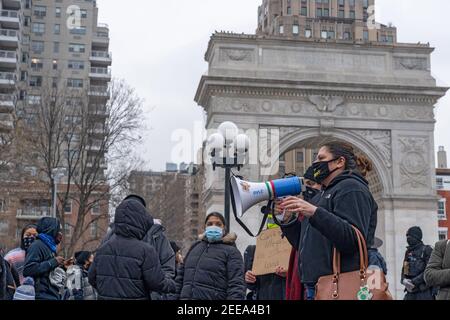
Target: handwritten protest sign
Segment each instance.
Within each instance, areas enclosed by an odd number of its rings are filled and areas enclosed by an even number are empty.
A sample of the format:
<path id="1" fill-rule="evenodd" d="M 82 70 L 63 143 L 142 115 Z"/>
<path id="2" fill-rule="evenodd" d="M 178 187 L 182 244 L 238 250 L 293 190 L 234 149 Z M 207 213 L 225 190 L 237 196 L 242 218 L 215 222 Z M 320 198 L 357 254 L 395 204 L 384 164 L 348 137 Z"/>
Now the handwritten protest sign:
<path id="1" fill-rule="evenodd" d="M 282 239 L 281 235 L 282 233 L 280 228 L 276 228 L 274 229 L 270 229 L 263 231 L 257 239 L 256 249 L 252 271 L 256 275 L 264 275 L 274 273 L 277 266 L 282 266 L 286 271 L 288 268 L 291 250 L 291 246 L 286 238 Z"/>

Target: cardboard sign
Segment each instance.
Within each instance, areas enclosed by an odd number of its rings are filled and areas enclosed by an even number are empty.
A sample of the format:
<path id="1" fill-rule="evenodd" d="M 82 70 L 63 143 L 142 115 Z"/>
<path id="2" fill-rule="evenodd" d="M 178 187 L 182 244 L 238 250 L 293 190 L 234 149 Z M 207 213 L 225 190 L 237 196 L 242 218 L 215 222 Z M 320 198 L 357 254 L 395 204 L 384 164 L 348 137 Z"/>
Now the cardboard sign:
<path id="1" fill-rule="evenodd" d="M 256 250 L 252 270 L 255 275 L 264 275 L 274 273 L 277 266 L 282 266 L 287 272 L 292 247 L 286 238 L 282 239 L 281 234 L 283 233 L 279 227 L 274 229 L 270 229 L 263 231 L 257 239 Z"/>

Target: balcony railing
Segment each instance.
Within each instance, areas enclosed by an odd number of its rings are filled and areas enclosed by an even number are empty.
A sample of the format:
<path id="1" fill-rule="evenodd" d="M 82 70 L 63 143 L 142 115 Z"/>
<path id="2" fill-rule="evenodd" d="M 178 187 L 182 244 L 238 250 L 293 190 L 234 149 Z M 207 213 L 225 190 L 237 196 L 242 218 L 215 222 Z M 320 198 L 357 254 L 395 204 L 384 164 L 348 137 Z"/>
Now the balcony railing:
<path id="1" fill-rule="evenodd" d="M 17 30 L 5 29 L 0 29 L 0 36 L 14 37 L 18 37 L 18 32 Z"/>
<path id="2" fill-rule="evenodd" d="M 46 208 L 30 208 L 18 209 L 17 212 L 17 218 L 37 219 L 39 219 L 43 217 L 50 217 L 50 208 L 44 207 Z"/>
<path id="3" fill-rule="evenodd" d="M 8 80 L 15 81 L 16 79 L 16 74 L 11 72 L 0 72 L 0 80 Z"/>
<path id="4" fill-rule="evenodd" d="M 0 58 L 15 59 L 17 58 L 16 52 L 15 51 L 1 50 L 0 51 Z"/>
<path id="5" fill-rule="evenodd" d="M 111 70 L 107 68 L 95 67 L 91 67 L 90 69 L 90 73 L 95 74 L 99 74 L 109 76 L 111 76 Z"/>
<path id="6" fill-rule="evenodd" d="M 109 91 L 107 86 L 90 86 L 89 89 L 89 95 L 100 96 L 109 96 Z"/>
<path id="7" fill-rule="evenodd" d="M 7 94 L 0 94 L 0 101 L 3 102 L 12 102 L 14 104 L 16 100 L 16 96 L 15 95 Z"/>
<path id="8" fill-rule="evenodd" d="M 1 17 L 18 18 L 19 18 L 19 11 L 11 10 L 1 10 L 0 15 Z"/>
<path id="9" fill-rule="evenodd" d="M 98 58 L 102 58 L 111 59 L 112 58 L 112 54 L 110 52 L 104 51 L 92 51 L 91 56 L 92 57 Z"/>

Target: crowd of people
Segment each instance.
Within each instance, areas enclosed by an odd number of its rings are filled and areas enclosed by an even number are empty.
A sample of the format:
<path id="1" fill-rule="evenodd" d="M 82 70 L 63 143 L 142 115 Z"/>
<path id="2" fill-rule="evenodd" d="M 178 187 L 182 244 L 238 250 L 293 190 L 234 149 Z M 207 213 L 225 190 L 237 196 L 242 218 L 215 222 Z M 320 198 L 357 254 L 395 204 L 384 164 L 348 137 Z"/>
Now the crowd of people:
<path id="1" fill-rule="evenodd" d="M 363 157 L 355 155 L 353 148 L 345 143 L 332 142 L 321 146 L 316 161 L 303 177 L 308 189 L 300 196 L 276 200 L 267 228 L 280 228 L 292 246 L 288 270 L 278 267 L 270 275 L 256 275 L 252 272 L 256 246 L 248 246 L 243 257 L 236 245 L 237 235 L 228 231 L 223 215 L 215 212 L 208 215 L 204 223 L 204 231 L 191 246 L 184 257 L 179 246 L 168 239 L 160 222 L 149 213 L 145 200 L 137 195 L 129 195 L 116 209 L 114 220 L 96 252 L 80 251 L 67 259 L 59 255 L 58 249 L 63 237 L 60 223 L 56 218 L 45 217 L 23 229 L 19 247 L 0 257 L 0 300 L 315 300 L 318 279 L 333 273 L 333 247 L 341 252 L 341 272 L 359 271 L 360 261 L 356 228 L 361 232 L 367 244 L 369 268 L 381 270 L 384 274 L 388 273 L 385 260 L 378 250 L 383 242 L 375 237 L 378 207 L 369 189 L 369 184 L 365 177 L 372 169 L 371 163 Z M 450 300 L 450 244 L 447 240 L 438 242 L 434 248 L 424 244 L 422 230 L 418 227 L 411 227 L 407 233 L 407 246 L 401 278 L 408 300 Z"/>

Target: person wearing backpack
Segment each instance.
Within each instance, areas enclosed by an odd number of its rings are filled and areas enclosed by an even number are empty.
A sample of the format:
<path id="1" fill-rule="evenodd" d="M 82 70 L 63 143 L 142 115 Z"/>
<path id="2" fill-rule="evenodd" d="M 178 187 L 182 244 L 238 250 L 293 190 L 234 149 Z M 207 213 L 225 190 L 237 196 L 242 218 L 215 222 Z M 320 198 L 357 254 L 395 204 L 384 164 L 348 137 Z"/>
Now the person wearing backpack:
<path id="1" fill-rule="evenodd" d="M 17 287 L 20 286 L 19 276 L 16 270 L 4 259 L 2 255 L 0 255 L 0 300 L 12 300 Z"/>
<path id="2" fill-rule="evenodd" d="M 406 294 L 404 300 L 434 300 L 434 289 L 426 284 L 424 277 L 424 273 L 432 252 L 433 250 L 431 246 L 426 245 L 422 242 L 423 234 L 421 228 L 417 226 L 410 228 L 407 232 L 407 241 L 408 245 L 404 260 L 401 277 L 401 282 L 405 287 Z"/>
<path id="3" fill-rule="evenodd" d="M 97 294 L 95 290 L 89 282 L 88 277 L 88 273 L 89 269 L 93 262 L 94 256 L 92 252 L 88 251 L 81 251 L 75 253 L 75 264 L 69 267 L 67 271 L 67 276 L 66 289 L 68 293 L 68 297 L 67 300 L 97 300 Z"/>

